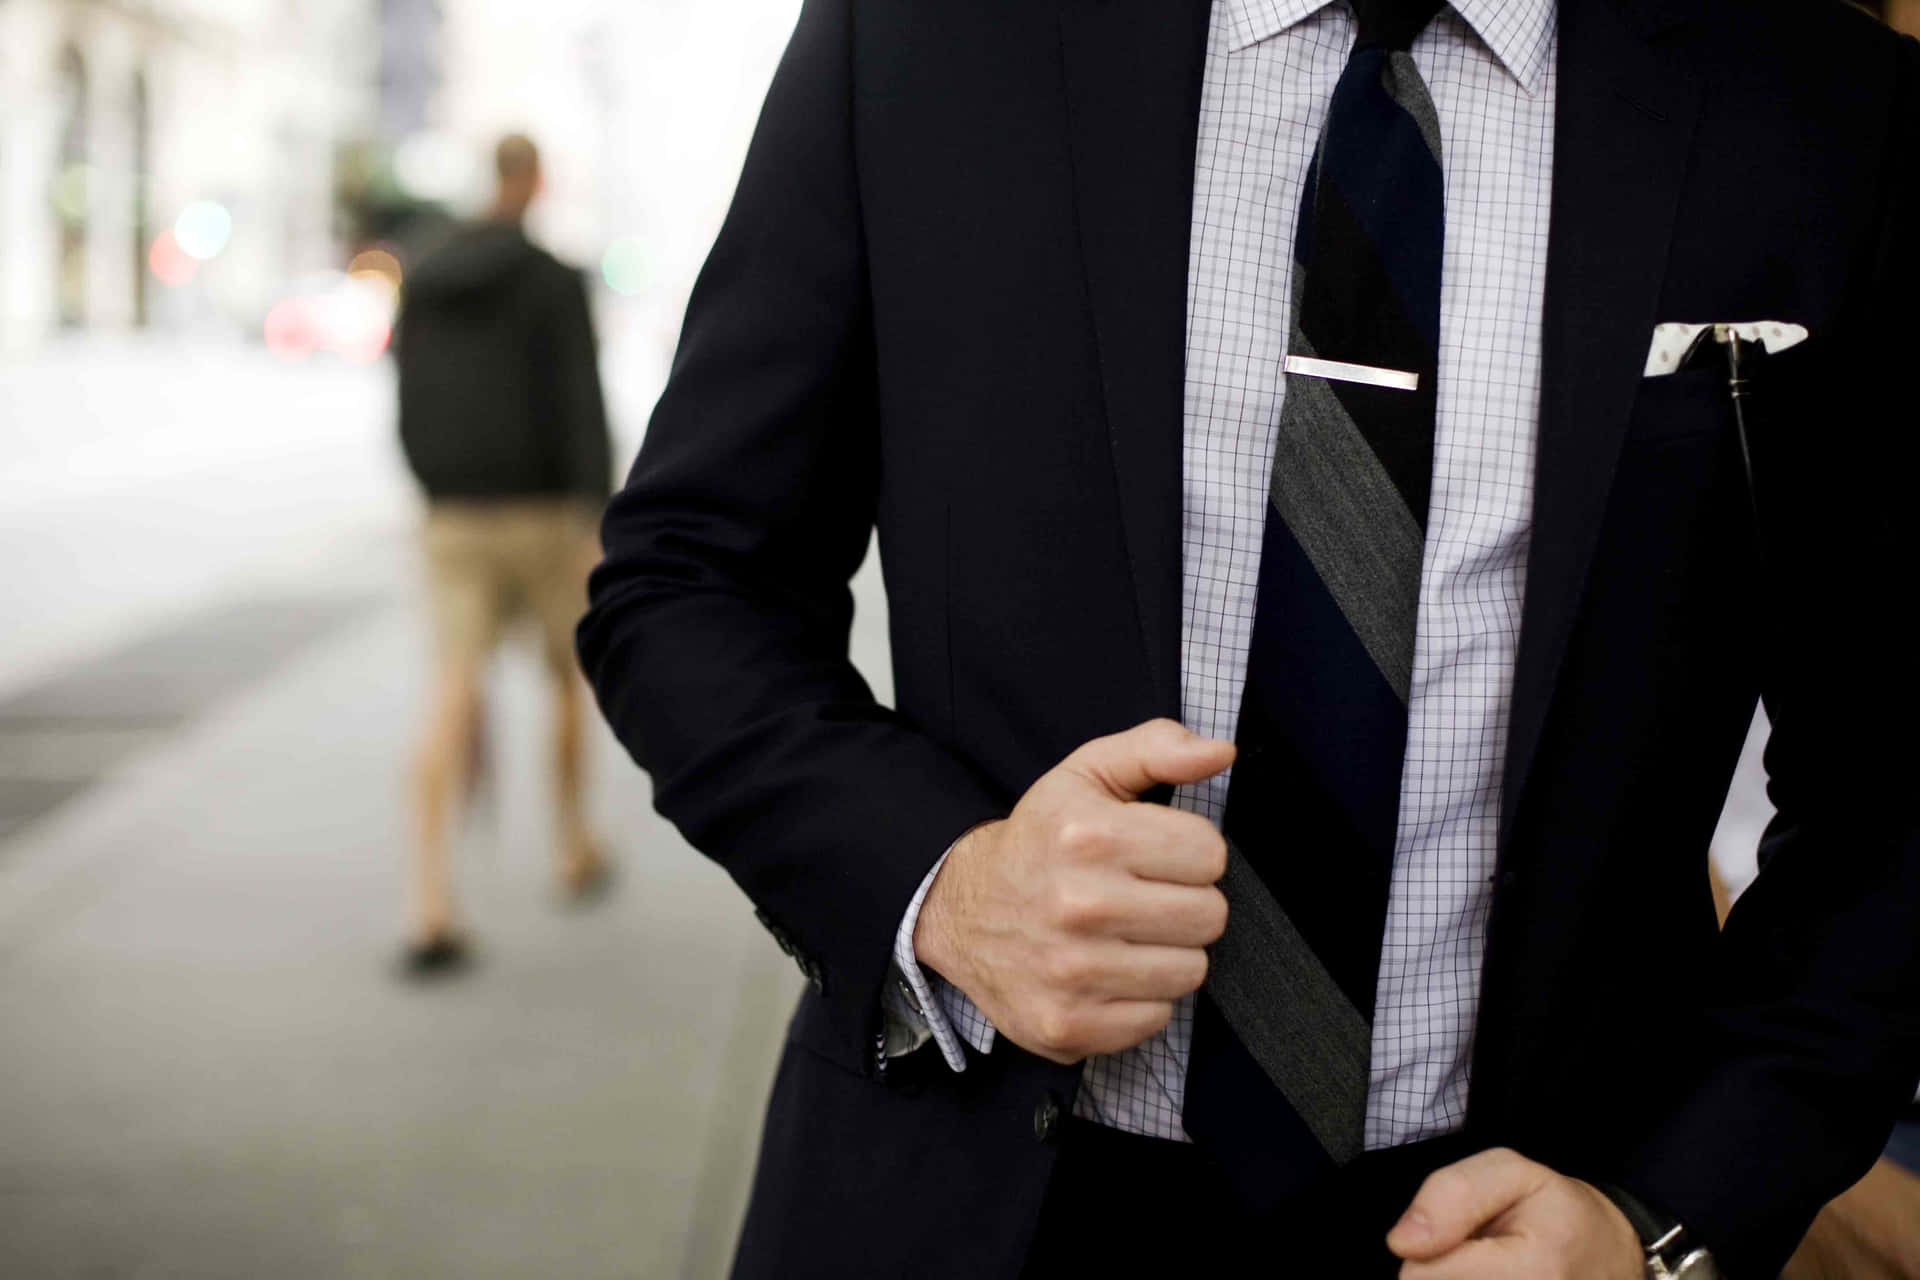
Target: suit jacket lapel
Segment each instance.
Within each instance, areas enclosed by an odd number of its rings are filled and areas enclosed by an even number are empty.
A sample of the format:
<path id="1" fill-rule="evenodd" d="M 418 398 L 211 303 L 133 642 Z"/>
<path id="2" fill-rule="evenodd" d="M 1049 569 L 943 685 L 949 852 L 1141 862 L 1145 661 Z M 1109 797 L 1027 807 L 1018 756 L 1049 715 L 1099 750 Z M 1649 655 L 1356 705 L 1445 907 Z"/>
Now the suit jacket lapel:
<path id="1" fill-rule="evenodd" d="M 1542 395 L 1532 538 L 1503 797 L 1502 845 L 1506 844 L 1542 733 L 1594 553 L 1609 491 L 1651 335 L 1677 202 L 1702 93 L 1671 36 L 1681 20 L 1664 0 L 1561 0 L 1554 181 L 1545 301 Z"/>
<path id="2" fill-rule="evenodd" d="M 1061 0 L 1061 29 L 1080 241 L 1100 364 L 1113 462 L 1145 649 L 1157 705 L 1177 717 L 1180 705 L 1182 449 L 1187 278 L 1195 149 L 1210 0 Z"/>

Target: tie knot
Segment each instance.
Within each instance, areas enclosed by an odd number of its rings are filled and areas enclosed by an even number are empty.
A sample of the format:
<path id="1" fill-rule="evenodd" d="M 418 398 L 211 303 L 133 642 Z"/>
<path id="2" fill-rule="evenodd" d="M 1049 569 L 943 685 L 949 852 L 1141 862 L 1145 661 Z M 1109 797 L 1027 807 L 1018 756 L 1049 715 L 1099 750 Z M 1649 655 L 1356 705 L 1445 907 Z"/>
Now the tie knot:
<path id="1" fill-rule="evenodd" d="M 1392 51 L 1406 51 L 1442 7 L 1442 0 L 1350 0 L 1358 25 L 1358 39 L 1356 48 L 1379 47 Z"/>

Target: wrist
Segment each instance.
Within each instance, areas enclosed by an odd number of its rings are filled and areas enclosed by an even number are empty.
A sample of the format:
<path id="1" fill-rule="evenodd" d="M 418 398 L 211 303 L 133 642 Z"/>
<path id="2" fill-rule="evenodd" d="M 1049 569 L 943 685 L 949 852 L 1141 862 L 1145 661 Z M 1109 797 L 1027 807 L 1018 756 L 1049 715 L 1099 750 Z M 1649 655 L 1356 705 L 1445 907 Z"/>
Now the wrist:
<path id="1" fill-rule="evenodd" d="M 952 845 L 930 887 L 915 924 L 912 942 L 916 962 L 964 990 L 964 947 L 960 945 L 956 908 L 965 895 L 964 882 L 967 869 L 984 833 L 999 824 L 998 820 L 978 825 L 964 834 Z"/>
<path id="2" fill-rule="evenodd" d="M 1607 1190 L 1582 1181 L 1583 1186 L 1597 1205 L 1607 1225 L 1607 1234 L 1615 1242 L 1611 1253 L 1630 1264 L 1631 1274 L 1637 1277 L 1644 1274 L 1645 1246 L 1635 1225 Z"/>

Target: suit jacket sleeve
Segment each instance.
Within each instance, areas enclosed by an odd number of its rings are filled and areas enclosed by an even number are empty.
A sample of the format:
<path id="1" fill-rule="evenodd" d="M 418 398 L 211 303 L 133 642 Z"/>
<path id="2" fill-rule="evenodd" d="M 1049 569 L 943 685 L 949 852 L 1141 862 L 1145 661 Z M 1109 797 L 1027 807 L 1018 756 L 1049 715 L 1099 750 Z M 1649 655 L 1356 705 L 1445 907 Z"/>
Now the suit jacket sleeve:
<path id="1" fill-rule="evenodd" d="M 1774 727 L 1767 755 L 1770 795 L 1779 812 L 1762 846 L 1763 872 L 1735 908 L 1724 932 L 1709 1024 L 1699 1029 L 1661 1023 L 1659 993 L 1649 993 L 1643 1036 L 1654 1056 L 1687 1039 L 1694 1065 L 1684 1099 L 1619 1180 L 1684 1221 L 1735 1277 L 1775 1275 L 1817 1211 L 1871 1166 L 1920 1075 L 1920 819 L 1912 794 L 1920 769 L 1920 713 L 1911 625 L 1906 623 L 1916 546 L 1912 501 L 1915 331 L 1910 318 L 1920 298 L 1920 47 L 1907 38 L 1898 44 L 1893 119 L 1862 126 L 1884 137 L 1884 194 L 1879 241 L 1861 246 L 1857 288 L 1843 327 L 1819 340 L 1824 350 L 1809 377 L 1768 387 L 1753 443 L 1764 540 L 1763 696 Z"/>
<path id="2" fill-rule="evenodd" d="M 907 718 L 878 704 L 847 658 L 852 602 L 847 583 L 868 550 L 880 481 L 873 338 L 852 140 L 849 0 L 808 0 L 769 95 L 730 214 L 694 290 L 672 373 L 626 487 L 612 500 L 602 528 L 606 557 L 591 579 L 591 607 L 579 630 L 580 655 L 609 722 L 654 783 L 656 807 L 736 879 L 823 989 L 837 1058 L 871 1072 L 895 928 L 930 867 L 965 829 L 1004 812 L 1004 798 Z"/>

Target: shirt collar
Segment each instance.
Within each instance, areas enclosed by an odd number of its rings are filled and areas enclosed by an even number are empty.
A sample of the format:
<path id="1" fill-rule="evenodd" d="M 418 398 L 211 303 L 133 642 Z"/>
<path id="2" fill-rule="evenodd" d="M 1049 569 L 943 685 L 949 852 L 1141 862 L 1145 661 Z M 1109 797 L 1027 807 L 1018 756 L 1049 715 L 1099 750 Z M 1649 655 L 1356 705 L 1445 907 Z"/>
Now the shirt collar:
<path id="1" fill-rule="evenodd" d="M 1557 0 L 1452 0 L 1452 6 L 1529 94 L 1537 92 L 1553 45 Z M 1300 22 L 1338 0 L 1215 0 L 1227 9 L 1232 51 L 1237 52 L 1266 40 Z"/>

